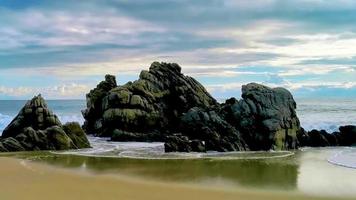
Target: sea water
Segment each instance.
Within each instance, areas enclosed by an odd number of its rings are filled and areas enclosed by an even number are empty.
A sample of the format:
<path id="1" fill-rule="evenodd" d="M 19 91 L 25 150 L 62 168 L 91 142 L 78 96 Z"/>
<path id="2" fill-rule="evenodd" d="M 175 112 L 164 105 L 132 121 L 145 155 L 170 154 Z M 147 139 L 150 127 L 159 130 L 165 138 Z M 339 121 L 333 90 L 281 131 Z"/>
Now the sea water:
<path id="1" fill-rule="evenodd" d="M 296 99 L 297 105 L 297 113 L 302 125 L 306 130 L 319 129 L 324 129 L 330 132 L 336 131 L 340 125 L 348 125 L 352 124 L 356 125 L 356 99 L 310 99 Z M 47 102 L 49 107 L 50 107 L 63 123 L 71 121 L 76 121 L 82 124 L 84 120 L 81 113 L 81 110 L 85 109 L 85 100 L 48 100 Z M 19 112 L 26 102 L 25 100 L 0 100 L 0 132 L 4 129 Z"/>
<path id="2" fill-rule="evenodd" d="M 112 142 L 108 142 L 108 138 L 101 138 L 89 137 L 91 144 L 93 148 L 87 149 L 61 152 L 65 154 L 74 154 L 83 156 L 106 157 L 131 158 L 144 159 L 195 159 L 204 158 L 239 159 L 243 157 L 247 157 L 251 159 L 268 158 L 274 158 L 290 156 L 290 152 L 270 152 L 266 155 L 262 155 L 257 152 L 251 152 L 246 154 L 230 153 L 222 153 L 210 152 L 206 154 L 192 153 L 172 153 L 168 154 L 164 153 L 164 147 L 163 143 Z M 336 131 L 340 125 L 356 125 L 356 100 L 348 99 L 296 99 L 297 105 L 297 113 L 301 122 L 301 126 L 307 130 L 316 129 L 324 129 L 330 132 Z M 48 105 L 60 119 L 64 123 L 71 121 L 76 121 L 82 124 L 84 120 L 80 111 L 85 109 L 85 100 L 47 100 Z M 26 102 L 21 100 L 0 100 L 0 132 L 9 124 Z M 356 168 L 356 148 L 350 148 L 346 149 L 340 148 L 340 150 L 334 149 L 334 154 L 323 161 L 340 166 L 351 168 Z"/>

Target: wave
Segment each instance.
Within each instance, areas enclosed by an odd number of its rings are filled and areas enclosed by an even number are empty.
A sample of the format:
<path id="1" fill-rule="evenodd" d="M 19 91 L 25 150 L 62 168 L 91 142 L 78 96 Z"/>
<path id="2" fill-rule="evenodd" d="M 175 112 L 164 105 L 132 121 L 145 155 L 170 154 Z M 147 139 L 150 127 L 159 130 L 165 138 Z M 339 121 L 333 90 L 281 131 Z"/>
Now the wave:
<path id="1" fill-rule="evenodd" d="M 301 120 L 301 125 L 305 130 L 310 131 L 314 129 L 319 130 L 325 130 L 330 133 L 336 132 L 339 131 L 339 127 L 341 126 L 350 125 L 356 125 L 356 120 L 342 121 L 337 122 L 335 121 L 306 121 Z"/>
<path id="2" fill-rule="evenodd" d="M 356 168 L 356 148 L 354 147 L 348 147 L 350 148 L 346 148 L 346 150 L 341 151 L 337 153 L 328 159 L 328 162 L 333 164 L 345 167 L 352 168 Z"/>

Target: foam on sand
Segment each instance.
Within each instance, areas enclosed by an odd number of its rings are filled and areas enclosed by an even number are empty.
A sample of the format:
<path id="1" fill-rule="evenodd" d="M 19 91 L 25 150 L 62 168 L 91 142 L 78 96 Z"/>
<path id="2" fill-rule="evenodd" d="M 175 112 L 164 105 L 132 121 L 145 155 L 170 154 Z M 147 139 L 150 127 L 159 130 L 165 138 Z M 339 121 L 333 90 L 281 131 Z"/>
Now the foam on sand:
<path id="1" fill-rule="evenodd" d="M 328 163 L 329 162 L 333 164 L 341 166 L 351 168 L 355 168 L 356 170 L 356 148 L 352 147 L 348 148 L 344 148 L 346 149 L 338 152 L 328 159 Z"/>

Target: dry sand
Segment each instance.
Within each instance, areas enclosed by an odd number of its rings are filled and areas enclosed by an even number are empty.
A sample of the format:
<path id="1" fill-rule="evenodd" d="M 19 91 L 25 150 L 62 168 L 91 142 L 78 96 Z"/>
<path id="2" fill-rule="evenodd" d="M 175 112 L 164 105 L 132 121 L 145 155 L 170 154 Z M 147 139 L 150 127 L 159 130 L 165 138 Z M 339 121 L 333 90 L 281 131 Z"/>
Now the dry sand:
<path id="1" fill-rule="evenodd" d="M 187 200 L 191 199 L 198 200 L 211 200 L 209 199 L 220 200 L 238 199 L 245 200 L 270 200 L 289 199 L 293 200 L 314 199 L 326 199 L 324 198 L 308 197 L 293 193 L 279 192 L 270 192 L 247 190 L 221 190 L 213 188 L 179 184 L 154 182 L 124 176 L 110 175 L 98 175 L 72 170 L 58 168 L 42 164 L 11 158 L 0 158 L 0 200 L 81 200 L 109 200 L 113 199 L 118 200 Z"/>

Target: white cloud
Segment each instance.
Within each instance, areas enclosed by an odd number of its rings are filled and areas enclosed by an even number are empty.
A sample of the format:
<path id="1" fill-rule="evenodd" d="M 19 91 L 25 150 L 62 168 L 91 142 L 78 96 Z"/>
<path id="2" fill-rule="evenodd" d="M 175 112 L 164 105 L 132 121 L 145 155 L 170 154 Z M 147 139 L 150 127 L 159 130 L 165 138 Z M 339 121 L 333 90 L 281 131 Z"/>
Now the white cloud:
<path id="1" fill-rule="evenodd" d="M 139 43 L 134 36 L 143 32 L 154 32 L 158 33 L 166 31 L 163 28 L 142 20 L 135 19 L 109 11 L 98 13 L 94 13 L 78 11 L 79 12 L 52 11 L 36 10 L 33 9 L 22 12 L 15 12 L 1 9 L 3 17 L 7 16 L 8 20 L 12 20 L 10 25 L 3 24 L 0 30 L 0 41 L 7 41 L 8 44 L 2 45 L 2 49 L 9 49 L 13 48 L 24 47 L 29 44 L 33 44 L 54 47 L 73 45 L 88 45 L 104 43 L 114 43 L 124 45 L 130 45 Z"/>
<path id="2" fill-rule="evenodd" d="M 23 86 L 19 87 L 10 87 L 0 86 L 0 94 L 3 94 L 7 96 L 11 96 L 17 98 L 28 98 L 29 96 L 33 96 L 39 94 L 43 94 L 41 95 L 47 98 L 47 97 L 51 99 L 72 99 L 79 98 L 81 99 L 85 97 L 85 95 L 91 88 L 90 86 L 81 84 L 72 83 L 70 84 L 65 84 L 53 86 L 45 87 L 27 87 Z"/>

